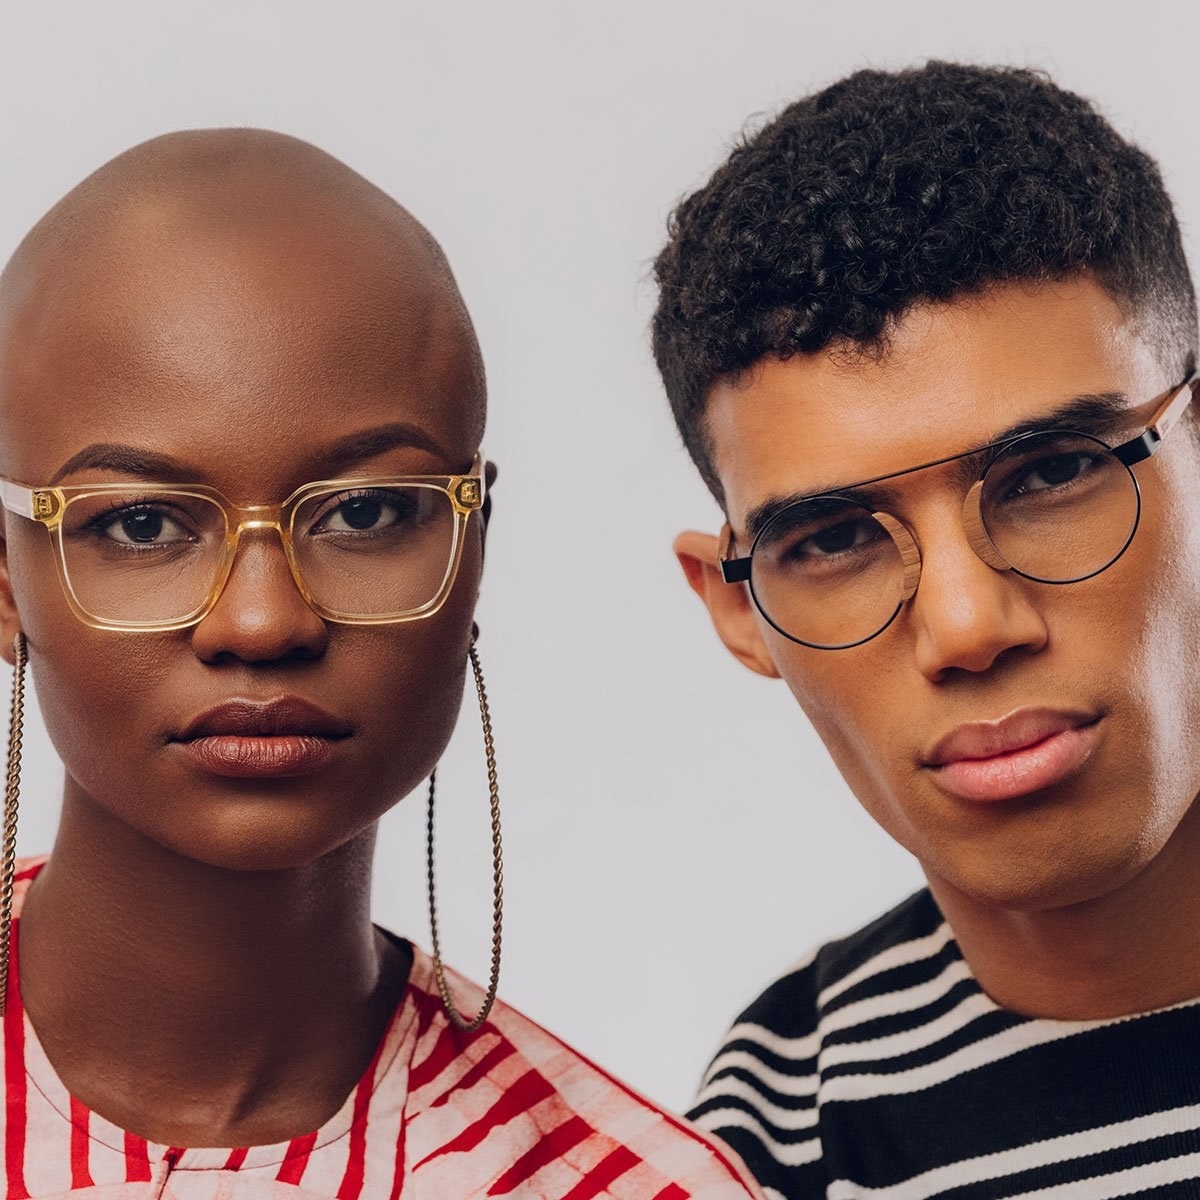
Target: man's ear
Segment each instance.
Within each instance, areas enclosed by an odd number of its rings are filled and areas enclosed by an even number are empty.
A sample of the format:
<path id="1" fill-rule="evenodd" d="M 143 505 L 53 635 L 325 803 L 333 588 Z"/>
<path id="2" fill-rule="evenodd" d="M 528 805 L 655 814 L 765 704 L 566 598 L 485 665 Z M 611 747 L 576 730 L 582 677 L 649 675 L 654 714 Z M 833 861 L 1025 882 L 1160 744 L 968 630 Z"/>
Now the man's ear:
<path id="1" fill-rule="evenodd" d="M 0 657 L 12 666 L 13 660 L 13 643 L 17 634 L 22 628 L 12 591 L 7 558 L 7 532 L 4 514 L 0 514 Z"/>
<path id="2" fill-rule="evenodd" d="M 719 561 L 719 540 L 715 535 L 686 531 L 676 538 L 673 549 L 689 584 L 706 606 L 718 635 L 729 651 L 747 668 L 768 678 L 778 678 L 779 674 L 769 654 L 758 624 L 756 610 L 746 584 L 727 584 L 722 577 Z"/>

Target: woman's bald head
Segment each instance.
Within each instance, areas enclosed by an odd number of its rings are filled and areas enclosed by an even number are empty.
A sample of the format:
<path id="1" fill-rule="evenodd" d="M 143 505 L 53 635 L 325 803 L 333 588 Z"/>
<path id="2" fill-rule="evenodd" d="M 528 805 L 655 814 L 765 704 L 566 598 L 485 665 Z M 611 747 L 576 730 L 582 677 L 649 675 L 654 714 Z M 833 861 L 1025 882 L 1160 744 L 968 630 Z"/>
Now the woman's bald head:
<path id="1" fill-rule="evenodd" d="M 272 330 L 288 348 L 324 351 L 322 361 L 423 395 L 427 404 L 453 404 L 468 440 L 478 445 L 485 418 L 484 372 L 473 328 L 445 257 L 431 235 L 403 207 L 337 159 L 299 139 L 261 130 L 223 129 L 175 132 L 138 145 L 102 166 L 55 205 L 27 235 L 0 276 L 0 427 L 5 444 L 19 435 L 12 417 L 29 409 L 20 402 L 61 371 L 63 352 L 95 356 L 119 372 L 131 366 L 117 362 L 129 350 L 147 368 L 171 373 L 196 360 L 236 356 L 242 333 L 259 347 Z"/>
<path id="2" fill-rule="evenodd" d="M 0 653 L 24 632 L 46 727 L 68 770 L 68 803 L 81 796 L 172 852 L 220 866 L 271 870 L 308 863 L 368 831 L 384 810 L 428 776 L 449 739 L 460 705 L 483 560 L 483 514 L 441 524 L 397 482 L 413 476 L 464 474 L 475 461 L 484 420 L 483 372 L 472 327 L 444 258 L 429 234 L 403 209 L 347 167 L 303 142 L 275 134 L 239 130 L 176 133 L 139 146 L 102 167 L 61 201 L 25 239 L 0 279 L 0 476 L 35 487 L 116 485 L 119 501 L 69 527 L 70 546 L 84 546 L 130 594 L 149 587 L 147 565 L 183 570 L 184 550 L 213 540 L 188 503 L 166 501 L 159 485 L 210 487 L 237 506 L 276 504 L 315 481 L 338 481 L 331 500 L 299 533 L 314 543 L 345 519 L 343 505 L 376 504 L 378 523 L 337 544 L 342 575 L 361 574 L 365 550 L 392 555 L 396 574 L 409 570 L 415 546 L 456 556 L 457 574 L 442 606 L 422 619 L 393 624 L 347 624 L 325 619 L 308 601 L 286 556 L 286 532 L 248 526 L 213 607 L 197 622 L 179 630 L 123 636 L 78 620 L 56 572 L 57 542 L 34 520 L 6 511 L 0 547 Z M 179 734 L 201 713 L 236 696 L 277 696 L 282 688 L 325 708 L 351 731 L 327 766 L 262 786 L 195 767 L 179 749 Z M 131 541 L 120 520 L 149 511 L 160 524 L 146 541 Z"/>

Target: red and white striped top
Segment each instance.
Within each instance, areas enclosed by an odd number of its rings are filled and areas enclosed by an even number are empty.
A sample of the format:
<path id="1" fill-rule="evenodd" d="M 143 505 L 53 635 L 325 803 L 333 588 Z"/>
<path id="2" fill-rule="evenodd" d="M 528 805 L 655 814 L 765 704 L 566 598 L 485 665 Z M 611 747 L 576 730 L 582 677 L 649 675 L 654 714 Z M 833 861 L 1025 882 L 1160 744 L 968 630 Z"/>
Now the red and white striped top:
<path id="1" fill-rule="evenodd" d="M 44 1053 L 20 1001 L 16 955 L 21 900 L 42 861 L 19 863 L 14 903 L 12 974 L 3 1031 L 2 1063 L 6 1091 L 1 1168 L 7 1200 L 150 1200 L 356 1200 L 472 1200 L 498 1196 L 562 1200 L 610 1197 L 622 1200 L 741 1200 L 759 1194 L 735 1159 L 685 1122 L 665 1114 L 516 1011 L 497 1001 L 485 1026 L 475 1036 L 462 1035 L 450 1024 L 439 1002 L 430 959 L 417 948 L 406 993 L 372 1062 L 338 1113 L 318 1131 L 277 1145 L 230 1149 L 185 1149 L 155 1145 L 108 1122 L 68 1094 Z M 481 1000 L 480 988 L 449 972 L 453 990 L 469 1010 Z"/>

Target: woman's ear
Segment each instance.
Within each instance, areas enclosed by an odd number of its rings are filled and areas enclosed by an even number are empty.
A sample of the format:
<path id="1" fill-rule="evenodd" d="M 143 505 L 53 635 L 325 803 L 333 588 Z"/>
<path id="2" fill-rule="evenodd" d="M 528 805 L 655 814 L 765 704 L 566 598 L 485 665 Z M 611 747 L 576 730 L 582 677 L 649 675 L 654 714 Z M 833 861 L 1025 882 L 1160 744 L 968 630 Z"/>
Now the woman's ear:
<path id="1" fill-rule="evenodd" d="M 482 520 L 482 545 L 486 555 L 486 535 L 492 512 L 493 499 L 492 491 L 498 476 L 498 466 L 490 460 L 484 463 L 483 470 L 485 484 L 484 489 L 484 499 L 480 513 Z"/>
<path id="2" fill-rule="evenodd" d="M 484 477 L 485 483 L 484 500 L 482 508 L 482 515 L 485 529 L 490 519 L 492 504 L 492 490 L 498 477 L 498 467 L 496 463 L 489 460 L 484 463 Z"/>
<path id="3" fill-rule="evenodd" d="M 673 549 L 689 584 L 706 606 L 718 635 L 729 651 L 747 668 L 768 678 L 778 678 L 779 674 L 762 637 L 756 610 L 746 584 L 729 584 L 724 581 L 719 564 L 719 541 L 716 536 L 697 532 L 684 532 L 676 538 Z"/>

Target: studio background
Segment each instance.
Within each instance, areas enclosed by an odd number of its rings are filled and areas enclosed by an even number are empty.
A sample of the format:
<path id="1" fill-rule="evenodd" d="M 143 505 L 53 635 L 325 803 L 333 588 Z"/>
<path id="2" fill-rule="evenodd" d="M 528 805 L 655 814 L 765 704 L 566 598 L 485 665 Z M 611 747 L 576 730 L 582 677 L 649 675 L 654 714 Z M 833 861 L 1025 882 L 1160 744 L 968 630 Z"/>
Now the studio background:
<path id="1" fill-rule="evenodd" d="M 671 537 L 684 526 L 716 530 L 720 517 L 679 446 L 648 350 L 649 270 L 673 202 L 708 176 L 746 122 L 861 65 L 901 66 L 937 56 L 1045 67 L 1060 83 L 1097 99 L 1119 128 L 1160 159 L 1196 264 L 1200 190 L 1194 74 L 1200 7 L 1180 4 L 889 4 L 608 0 L 603 6 L 512 0 L 505 4 L 194 0 L 31 3 L 0 0 L 0 260 L 53 201 L 104 160 L 146 137 L 184 126 L 259 125 L 297 134 L 336 154 L 409 207 L 445 246 L 477 326 L 489 370 L 491 409 L 485 451 L 501 465 L 479 622 L 495 721 L 505 819 L 506 917 L 502 996 L 661 1102 L 683 1108 L 728 1022 L 769 980 L 818 941 L 861 924 L 920 885 L 916 865 L 861 813 L 783 685 L 753 678 L 724 653 L 670 554 Z M 490 887 L 486 793 L 478 721 L 470 697 L 440 777 L 440 899 L 447 959 L 481 980 L 487 977 Z M 378 921 L 425 944 L 423 795 L 414 794 L 383 822 L 374 906 Z M 34 710 L 27 725 L 20 847 L 24 854 L 51 848 L 62 773 Z"/>

